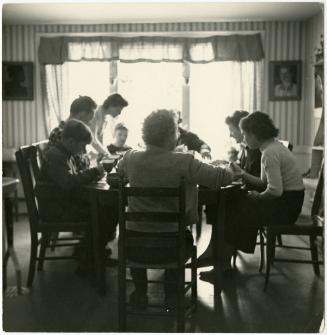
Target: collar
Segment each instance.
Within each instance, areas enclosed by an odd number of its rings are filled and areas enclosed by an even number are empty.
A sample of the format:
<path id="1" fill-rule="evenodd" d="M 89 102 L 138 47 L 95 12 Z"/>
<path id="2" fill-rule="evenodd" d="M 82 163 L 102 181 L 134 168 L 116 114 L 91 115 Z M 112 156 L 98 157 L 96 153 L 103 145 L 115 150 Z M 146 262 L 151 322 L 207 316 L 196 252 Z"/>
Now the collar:
<path id="1" fill-rule="evenodd" d="M 147 146 L 146 144 L 146 151 L 157 152 L 171 152 L 171 151 L 165 148 L 160 147 L 153 145 L 148 144 Z"/>
<path id="2" fill-rule="evenodd" d="M 262 152 L 270 145 L 273 143 L 275 143 L 276 139 L 274 137 L 273 139 L 269 139 L 263 142 L 260 147 L 259 150 Z"/>
<path id="3" fill-rule="evenodd" d="M 68 157 L 68 158 L 72 156 L 71 152 L 60 142 L 57 144 L 56 145 L 56 146 L 64 155 Z"/>

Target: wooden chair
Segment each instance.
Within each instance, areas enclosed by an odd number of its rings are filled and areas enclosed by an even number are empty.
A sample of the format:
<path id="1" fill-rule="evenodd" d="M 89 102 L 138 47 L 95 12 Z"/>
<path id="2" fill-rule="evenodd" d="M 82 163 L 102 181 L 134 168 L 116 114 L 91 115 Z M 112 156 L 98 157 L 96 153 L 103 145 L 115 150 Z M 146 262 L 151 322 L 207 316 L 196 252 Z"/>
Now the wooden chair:
<path id="1" fill-rule="evenodd" d="M 323 200 L 324 180 L 324 163 L 322 163 L 317 187 L 314 198 L 310 217 L 300 216 L 296 223 L 293 225 L 270 225 L 266 227 L 267 241 L 266 253 L 267 265 L 264 289 L 265 291 L 268 287 L 271 264 L 274 262 L 284 262 L 308 264 L 312 264 L 314 272 L 318 277 L 320 275 L 319 264 L 324 264 L 318 259 L 317 238 L 319 236 L 323 237 L 323 228 L 324 220 L 323 215 L 320 211 L 321 206 L 323 206 L 322 198 Z M 310 246 L 309 248 L 305 247 L 281 245 L 276 245 L 275 241 L 278 234 L 282 235 L 309 236 Z M 311 260 L 305 260 L 285 258 L 275 258 L 275 248 L 277 247 L 289 249 L 310 250 L 311 254 Z"/>
<path id="2" fill-rule="evenodd" d="M 185 281 L 185 258 L 185 230 L 186 226 L 185 217 L 185 183 L 184 180 L 179 188 L 149 188 L 123 187 L 120 182 L 119 195 L 119 282 L 119 331 L 126 331 L 127 316 L 129 314 L 172 316 L 173 315 L 177 317 L 177 332 L 185 332 L 185 318 L 196 309 L 197 301 L 197 269 L 196 265 L 197 253 L 195 244 L 193 247 L 191 259 L 191 281 Z M 178 301 L 177 312 L 168 313 L 165 311 L 141 311 L 129 309 L 126 296 L 126 282 L 129 281 L 126 277 L 126 269 L 130 267 L 148 269 L 177 269 L 179 273 L 178 288 Z M 167 241 L 167 238 L 127 237 L 125 233 L 126 231 L 126 221 L 149 222 L 178 222 L 178 239 Z M 131 246 L 135 247 L 140 246 L 146 245 L 153 247 L 170 248 L 179 248 L 178 258 L 175 262 L 162 264 L 148 264 L 131 261 L 127 258 L 126 249 Z M 179 202 L 179 208 L 178 212 L 126 212 L 126 206 L 129 197 L 145 197 L 176 198 Z M 185 306 L 185 294 L 190 289 L 192 290 L 190 306 Z M 159 283 L 163 284 L 163 281 L 155 280 L 151 280 L 150 283 Z M 149 305 L 149 309 L 153 308 L 158 309 L 158 305 Z"/>
<path id="3" fill-rule="evenodd" d="M 45 260 L 64 260 L 77 258 L 73 256 L 46 256 L 46 249 L 50 247 L 49 242 L 51 234 L 62 232 L 78 232 L 85 231 L 87 222 L 44 222 L 40 217 L 36 198 L 34 188 L 36 182 L 40 177 L 40 169 L 43 159 L 43 152 L 46 142 L 44 141 L 28 146 L 21 147 L 15 154 L 21 179 L 23 186 L 28 212 L 31 238 L 31 251 L 29 269 L 27 283 L 28 288 L 32 286 L 35 272 L 36 263 L 38 262 L 38 270 L 43 270 L 43 264 Z M 65 237 L 59 238 L 55 245 L 58 247 L 74 246 L 80 243 L 80 237 Z M 44 189 L 44 197 L 54 197 L 50 189 L 55 185 L 48 183 L 43 183 Z M 37 235 L 41 232 L 41 238 Z M 39 256 L 37 255 L 39 248 Z"/>
<path id="4" fill-rule="evenodd" d="M 263 228 L 259 228 L 257 238 L 258 239 L 256 245 L 260 245 L 260 255 L 259 272 L 262 273 L 262 271 L 265 265 L 265 256 L 266 236 L 266 231 L 264 227 Z M 284 140 L 279 140 L 279 142 L 289 149 L 292 153 L 293 149 L 293 144 L 288 141 Z M 282 246 L 283 244 L 282 238 L 281 234 L 277 234 L 275 238 L 279 246 Z M 236 268 L 237 249 L 234 250 L 233 259 L 233 267 Z"/>

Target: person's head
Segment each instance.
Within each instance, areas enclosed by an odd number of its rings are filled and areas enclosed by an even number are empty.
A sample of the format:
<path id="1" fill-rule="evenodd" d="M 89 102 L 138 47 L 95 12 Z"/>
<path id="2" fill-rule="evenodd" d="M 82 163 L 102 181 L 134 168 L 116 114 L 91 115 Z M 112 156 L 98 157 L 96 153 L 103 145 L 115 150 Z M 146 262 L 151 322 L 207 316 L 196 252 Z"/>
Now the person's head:
<path id="1" fill-rule="evenodd" d="M 75 99 L 72 103 L 70 107 L 70 119 L 74 119 L 79 120 L 86 124 L 87 125 L 89 125 L 93 118 L 94 118 L 95 110 L 97 106 L 94 100 L 91 98 L 87 96 L 79 96 L 79 97 Z"/>
<path id="2" fill-rule="evenodd" d="M 149 115 L 145 119 L 143 125 L 142 131 L 143 135 L 143 139 L 146 145 L 152 145 L 170 150 L 172 150 L 176 147 L 178 129 L 176 113 L 174 111 L 162 109 L 154 111 Z"/>
<path id="3" fill-rule="evenodd" d="M 92 134 L 90 128 L 81 121 L 75 119 L 71 119 L 66 122 L 63 128 L 62 135 L 62 142 L 66 149 L 73 155 L 79 154 L 84 152 L 86 145 L 92 143 Z"/>
<path id="4" fill-rule="evenodd" d="M 229 128 L 230 136 L 231 137 L 235 139 L 237 143 L 241 143 L 243 140 L 243 136 L 239 127 L 240 120 L 245 117 L 249 114 L 247 111 L 235 111 L 232 116 L 228 116 L 225 120 L 225 122 Z"/>
<path id="5" fill-rule="evenodd" d="M 282 83 L 291 83 L 292 81 L 292 74 L 289 68 L 289 67 L 282 66 L 279 71 L 280 79 Z"/>
<path id="6" fill-rule="evenodd" d="M 244 118 L 240 122 L 240 126 L 244 139 L 248 146 L 252 149 L 259 149 L 263 142 L 272 139 L 278 136 L 279 130 L 274 126 L 272 119 L 266 114 L 258 111 L 251 114 Z"/>
<path id="7" fill-rule="evenodd" d="M 128 135 L 128 128 L 122 123 L 118 123 L 115 127 L 114 131 L 114 135 L 115 143 L 118 147 L 122 147 L 125 145 Z"/>
<path id="8" fill-rule="evenodd" d="M 116 117 L 121 114 L 122 109 L 127 106 L 128 106 L 128 102 L 119 94 L 115 93 L 106 98 L 102 105 L 102 108 L 105 115 L 111 115 L 112 117 Z"/>

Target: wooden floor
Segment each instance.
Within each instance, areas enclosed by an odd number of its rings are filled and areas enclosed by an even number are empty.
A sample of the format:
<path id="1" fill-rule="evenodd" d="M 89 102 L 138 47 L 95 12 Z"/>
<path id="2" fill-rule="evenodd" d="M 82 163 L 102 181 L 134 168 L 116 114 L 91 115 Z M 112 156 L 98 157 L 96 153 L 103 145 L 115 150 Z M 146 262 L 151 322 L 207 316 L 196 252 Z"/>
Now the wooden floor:
<path id="1" fill-rule="evenodd" d="M 315 277 L 311 265 L 277 263 L 272 269 L 271 280 L 267 293 L 263 293 L 263 275 L 258 274 L 258 252 L 254 255 L 241 255 L 237 262 L 237 270 L 234 276 L 225 282 L 218 312 L 213 311 L 213 288 L 211 284 L 199 280 L 198 309 L 195 315 L 187 324 L 187 331 L 198 332 L 318 332 L 320 327 L 324 310 L 324 276 Z M 76 265 L 73 261 L 46 262 L 43 272 L 37 273 L 32 291 L 28 295 L 3 299 L 3 327 L 5 331 L 46 332 L 118 332 L 117 297 L 117 269 L 107 269 L 107 297 L 99 297 L 90 283 L 76 276 L 73 271 Z M 168 318 L 152 318 L 134 317 L 129 320 L 129 332 L 175 332 L 174 322 Z M 25 217 L 15 224 L 15 245 L 23 269 L 24 283 L 26 283 L 30 244 L 28 223 Z M 205 224 L 198 246 L 199 254 L 206 246 L 211 228 Z M 150 299 L 162 299 L 162 291 L 151 286 L 150 291 Z M 8 273 L 8 286 L 14 285 L 14 273 L 10 262 Z M 288 240 L 284 241 L 306 244 L 304 240 Z M 296 251 L 292 255 L 300 257 L 304 252 Z"/>

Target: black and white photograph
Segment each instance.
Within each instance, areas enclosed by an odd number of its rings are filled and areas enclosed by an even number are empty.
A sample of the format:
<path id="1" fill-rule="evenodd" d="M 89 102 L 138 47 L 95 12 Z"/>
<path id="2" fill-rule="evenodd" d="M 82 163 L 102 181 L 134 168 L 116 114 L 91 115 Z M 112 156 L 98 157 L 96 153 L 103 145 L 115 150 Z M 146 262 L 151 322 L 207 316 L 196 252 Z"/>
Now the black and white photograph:
<path id="1" fill-rule="evenodd" d="M 8 333 L 263 333 L 303 334 L 325 332 L 324 212 L 325 208 L 324 179 L 324 33 L 324 1 L 238 1 L 162 1 L 36 2 L 25 1 L 2 3 L 2 331 Z"/>
<path id="2" fill-rule="evenodd" d="M 33 100 L 33 62 L 4 62 L 2 66 L 3 66 L 3 100 Z"/>
<path id="3" fill-rule="evenodd" d="M 270 64 L 270 70 L 269 74 L 270 78 L 270 99 L 275 101 L 280 100 L 301 100 L 301 61 L 271 61 Z"/>

